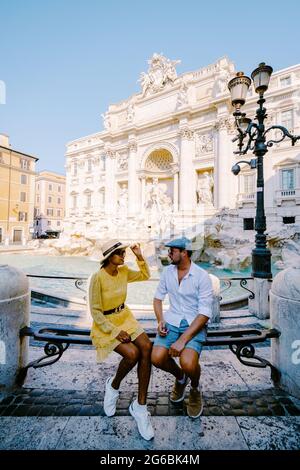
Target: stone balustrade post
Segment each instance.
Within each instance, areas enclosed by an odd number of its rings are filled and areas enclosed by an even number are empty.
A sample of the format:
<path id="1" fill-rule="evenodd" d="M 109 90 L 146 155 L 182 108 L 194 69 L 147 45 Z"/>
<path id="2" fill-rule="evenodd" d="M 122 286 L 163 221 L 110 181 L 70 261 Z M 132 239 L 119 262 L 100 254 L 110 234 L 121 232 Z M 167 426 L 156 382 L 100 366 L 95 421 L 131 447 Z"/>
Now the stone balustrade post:
<path id="1" fill-rule="evenodd" d="M 300 399 L 300 268 L 288 268 L 277 274 L 274 279 L 270 293 L 270 305 L 271 321 L 272 327 L 278 329 L 281 333 L 279 338 L 273 339 L 271 348 L 273 365 L 279 369 L 281 376 L 279 386 L 292 395 Z"/>
<path id="2" fill-rule="evenodd" d="M 20 338 L 20 329 L 25 326 L 29 326 L 30 318 L 30 293 L 28 280 L 25 274 L 20 270 L 8 265 L 0 265 L 0 394 L 4 395 L 8 393 L 16 387 L 18 374 L 20 370 L 28 363 L 28 359 L 29 337 Z"/>
<path id="3" fill-rule="evenodd" d="M 249 313 L 256 316 L 260 319 L 266 319 L 270 318 L 269 293 L 271 286 L 270 280 L 266 279 L 254 278 L 250 285 L 250 290 L 252 290 L 254 294 L 254 299 L 249 299 Z"/>

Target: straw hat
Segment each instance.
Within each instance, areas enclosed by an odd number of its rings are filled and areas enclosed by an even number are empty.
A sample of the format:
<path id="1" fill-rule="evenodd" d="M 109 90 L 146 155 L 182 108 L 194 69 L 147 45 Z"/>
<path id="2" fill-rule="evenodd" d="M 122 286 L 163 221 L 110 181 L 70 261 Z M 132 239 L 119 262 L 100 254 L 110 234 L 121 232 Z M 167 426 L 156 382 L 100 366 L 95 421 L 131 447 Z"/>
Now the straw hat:
<path id="1" fill-rule="evenodd" d="M 101 246 L 102 256 L 100 259 L 100 263 L 101 263 L 111 255 L 115 251 L 121 249 L 125 249 L 130 245 L 126 245 L 121 242 L 117 239 L 112 239 L 106 242 Z"/>

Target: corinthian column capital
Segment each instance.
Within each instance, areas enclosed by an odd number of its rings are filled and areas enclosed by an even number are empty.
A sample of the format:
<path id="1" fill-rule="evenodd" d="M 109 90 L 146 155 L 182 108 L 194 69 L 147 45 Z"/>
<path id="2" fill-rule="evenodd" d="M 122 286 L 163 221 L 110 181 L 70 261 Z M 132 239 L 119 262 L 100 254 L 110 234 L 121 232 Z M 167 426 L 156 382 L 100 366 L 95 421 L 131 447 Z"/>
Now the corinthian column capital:
<path id="1" fill-rule="evenodd" d="M 127 148 L 129 152 L 136 152 L 137 150 L 137 144 L 136 140 L 130 140 L 127 145 Z"/>
<path id="2" fill-rule="evenodd" d="M 217 131 L 222 130 L 227 130 L 227 127 L 228 117 L 223 116 L 216 120 L 215 124 L 215 128 Z"/>
<path id="3" fill-rule="evenodd" d="M 234 133 L 236 130 L 235 126 L 235 122 L 234 118 L 226 116 L 221 116 L 215 123 L 215 128 L 217 131 L 222 130 L 226 130 L 230 133 Z"/>
<path id="4" fill-rule="evenodd" d="M 116 151 L 115 151 L 110 148 L 106 148 L 105 151 L 106 156 L 111 159 L 115 159 L 116 157 Z"/>
<path id="5" fill-rule="evenodd" d="M 178 130 L 178 134 L 181 138 L 182 139 L 192 140 L 194 137 L 194 132 L 190 127 L 186 126 L 183 127 Z"/>

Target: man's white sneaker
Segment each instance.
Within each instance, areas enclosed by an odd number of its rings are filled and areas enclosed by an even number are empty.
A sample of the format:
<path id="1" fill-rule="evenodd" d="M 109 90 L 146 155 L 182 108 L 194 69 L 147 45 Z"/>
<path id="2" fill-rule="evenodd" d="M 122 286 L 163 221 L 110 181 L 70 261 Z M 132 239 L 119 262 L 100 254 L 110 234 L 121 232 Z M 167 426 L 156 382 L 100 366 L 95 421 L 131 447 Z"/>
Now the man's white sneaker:
<path id="1" fill-rule="evenodd" d="M 109 377 L 106 381 L 105 390 L 104 401 L 103 406 L 106 416 L 110 417 L 114 415 L 116 411 L 116 404 L 119 397 L 119 390 L 114 389 L 111 385 L 111 383 L 113 379 L 113 377 Z"/>
<path id="2" fill-rule="evenodd" d="M 129 411 L 136 421 L 140 435 L 146 440 L 150 440 L 154 437 L 154 433 L 152 425 L 150 419 L 150 414 L 148 411 L 146 406 L 142 406 L 138 404 L 137 400 L 135 400 L 130 404 L 129 409 Z"/>

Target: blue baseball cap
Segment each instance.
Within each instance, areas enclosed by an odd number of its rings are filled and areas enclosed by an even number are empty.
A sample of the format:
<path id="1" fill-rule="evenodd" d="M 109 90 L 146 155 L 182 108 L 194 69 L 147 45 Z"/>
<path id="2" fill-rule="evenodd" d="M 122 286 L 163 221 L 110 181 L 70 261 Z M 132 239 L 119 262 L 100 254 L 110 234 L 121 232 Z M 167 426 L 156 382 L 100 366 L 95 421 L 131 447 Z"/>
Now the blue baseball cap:
<path id="1" fill-rule="evenodd" d="M 191 240 L 187 239 L 186 237 L 182 237 L 182 238 L 175 239 L 170 241 L 171 242 L 165 243 L 166 248 L 167 247 L 170 247 L 188 250 L 191 251 L 192 249 L 192 244 Z"/>

